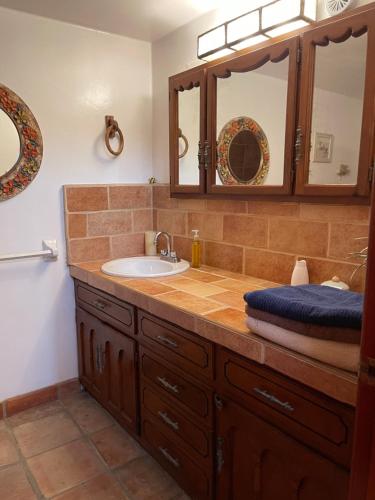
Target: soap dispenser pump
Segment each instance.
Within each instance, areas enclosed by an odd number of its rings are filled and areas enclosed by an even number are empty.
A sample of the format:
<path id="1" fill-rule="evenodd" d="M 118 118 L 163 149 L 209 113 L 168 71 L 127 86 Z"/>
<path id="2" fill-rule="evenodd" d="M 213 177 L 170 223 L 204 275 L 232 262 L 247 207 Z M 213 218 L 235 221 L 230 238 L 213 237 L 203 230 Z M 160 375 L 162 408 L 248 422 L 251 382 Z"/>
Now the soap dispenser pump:
<path id="1" fill-rule="evenodd" d="M 193 235 L 192 250 L 192 268 L 199 268 L 201 263 L 201 243 L 199 237 L 199 230 L 195 229 L 193 230 L 192 231 Z"/>

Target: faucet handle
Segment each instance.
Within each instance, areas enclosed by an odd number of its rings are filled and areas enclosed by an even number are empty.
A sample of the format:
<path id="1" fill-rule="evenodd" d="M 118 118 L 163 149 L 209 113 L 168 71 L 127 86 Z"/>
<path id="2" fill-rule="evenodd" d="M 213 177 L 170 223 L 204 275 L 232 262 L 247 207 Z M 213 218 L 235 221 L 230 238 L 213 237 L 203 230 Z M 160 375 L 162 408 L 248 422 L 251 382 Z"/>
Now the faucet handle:
<path id="1" fill-rule="evenodd" d="M 166 256 L 168 255 L 168 251 L 164 249 L 163 248 L 160 252 L 160 253 L 162 256 Z"/>

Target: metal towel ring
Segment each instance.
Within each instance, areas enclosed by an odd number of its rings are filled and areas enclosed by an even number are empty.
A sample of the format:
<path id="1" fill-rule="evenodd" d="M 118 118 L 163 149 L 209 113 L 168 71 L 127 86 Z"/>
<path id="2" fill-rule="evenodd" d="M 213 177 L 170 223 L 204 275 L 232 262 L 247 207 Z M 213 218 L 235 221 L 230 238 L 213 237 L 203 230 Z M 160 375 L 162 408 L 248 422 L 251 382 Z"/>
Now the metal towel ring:
<path id="1" fill-rule="evenodd" d="M 118 123 L 113 116 L 106 115 L 105 118 L 106 128 L 105 139 L 105 143 L 107 148 L 111 154 L 115 156 L 119 156 L 122 152 L 124 147 L 124 138 L 121 130 L 118 125 Z M 117 151 L 113 150 L 110 144 L 110 139 L 113 139 L 117 133 L 119 137 L 119 147 Z"/>
<path id="2" fill-rule="evenodd" d="M 188 141 L 186 137 L 182 132 L 181 128 L 178 128 L 178 138 L 181 138 L 184 142 L 184 148 L 183 152 L 177 157 L 180 159 L 184 157 L 188 151 L 189 147 Z"/>

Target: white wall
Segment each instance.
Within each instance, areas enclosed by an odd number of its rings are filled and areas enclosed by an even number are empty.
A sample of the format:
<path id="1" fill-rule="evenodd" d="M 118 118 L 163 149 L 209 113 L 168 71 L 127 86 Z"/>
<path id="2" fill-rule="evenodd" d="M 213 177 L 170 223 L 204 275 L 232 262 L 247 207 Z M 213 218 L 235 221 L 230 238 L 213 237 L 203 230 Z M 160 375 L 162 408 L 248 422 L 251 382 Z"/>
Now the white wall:
<path id="1" fill-rule="evenodd" d="M 151 152 L 151 46 L 147 43 L 93 31 L 66 24 L 0 8 L 0 43 L 1 49 L 0 82 L 14 90 L 30 107 L 39 123 L 44 138 L 44 156 L 40 172 L 32 184 L 21 194 L 10 200 L 0 203 L 0 253 L 31 251 L 39 249 L 43 238 L 57 238 L 60 250 L 59 260 L 55 263 L 48 263 L 38 260 L 0 264 L 0 400 L 77 376 L 77 363 L 74 324 L 74 293 L 65 258 L 62 185 L 73 183 L 99 183 L 144 182 L 152 175 Z M 104 118 L 105 114 L 114 114 L 125 134 L 125 154 L 114 160 L 104 151 L 103 142 Z"/>
<path id="2" fill-rule="evenodd" d="M 309 182 L 313 184 L 355 184 L 357 179 L 359 156 L 362 116 L 363 100 L 359 99 L 321 89 L 315 89 L 314 96 L 312 122 L 312 143 Z M 332 162 L 327 163 L 318 163 L 313 161 L 314 155 L 315 132 L 333 134 Z M 341 177 L 337 175 L 341 164 L 349 166 L 349 171 L 347 175 Z"/>

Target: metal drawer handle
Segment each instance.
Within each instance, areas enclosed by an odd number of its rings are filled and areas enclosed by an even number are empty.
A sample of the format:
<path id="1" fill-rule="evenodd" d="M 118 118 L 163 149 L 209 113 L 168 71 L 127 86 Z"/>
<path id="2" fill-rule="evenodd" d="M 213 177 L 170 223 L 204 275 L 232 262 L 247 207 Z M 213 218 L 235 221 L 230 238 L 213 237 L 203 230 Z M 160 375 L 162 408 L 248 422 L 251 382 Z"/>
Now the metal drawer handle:
<path id="1" fill-rule="evenodd" d="M 94 306 L 101 310 L 104 310 L 108 304 L 105 303 L 99 300 L 95 300 L 93 303 Z"/>
<path id="2" fill-rule="evenodd" d="M 168 415 L 166 412 L 158 411 L 158 414 L 160 417 L 164 422 L 175 430 L 179 430 L 179 425 L 177 421 L 173 421 Z"/>
<path id="3" fill-rule="evenodd" d="M 280 406 L 284 409 L 288 411 L 292 412 L 296 409 L 288 402 L 285 402 L 281 401 L 275 396 L 265 390 L 256 387 L 252 390 L 264 398 L 271 402 Z"/>
<path id="4" fill-rule="evenodd" d="M 168 338 L 161 335 L 159 335 L 155 338 L 164 344 L 174 348 L 178 348 L 178 344 L 174 341 Z"/>
<path id="5" fill-rule="evenodd" d="M 161 453 L 166 459 L 168 461 L 177 468 L 181 466 L 180 465 L 179 460 L 170 455 L 170 454 L 166 448 L 160 447 L 158 448 Z"/>
<path id="6" fill-rule="evenodd" d="M 177 385 L 174 385 L 167 381 L 166 378 L 158 376 L 157 379 L 165 388 L 177 394 L 179 393 L 179 389 Z"/>

